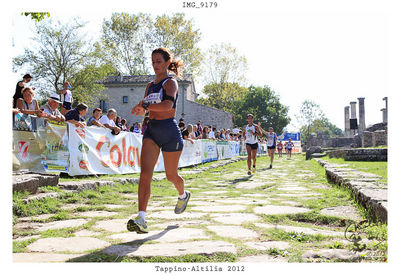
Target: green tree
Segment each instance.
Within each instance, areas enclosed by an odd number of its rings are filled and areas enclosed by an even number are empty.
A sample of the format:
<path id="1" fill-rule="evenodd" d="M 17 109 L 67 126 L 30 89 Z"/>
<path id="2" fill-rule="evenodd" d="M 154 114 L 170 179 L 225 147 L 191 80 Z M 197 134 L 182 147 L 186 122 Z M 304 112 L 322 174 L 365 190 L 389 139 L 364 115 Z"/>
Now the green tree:
<path id="1" fill-rule="evenodd" d="M 223 43 L 218 45 L 216 44 L 211 46 L 206 52 L 204 66 L 205 75 L 204 76 L 204 82 L 208 84 L 223 84 L 229 82 L 234 83 L 238 83 L 243 86 L 246 82 L 245 74 L 248 68 L 247 60 L 245 56 L 240 56 L 236 48 L 229 44 Z"/>
<path id="2" fill-rule="evenodd" d="M 200 49 L 198 45 L 201 39 L 201 34 L 199 30 L 195 28 L 192 19 L 185 19 L 185 15 L 182 13 L 177 13 L 170 16 L 164 15 L 156 17 L 154 24 L 153 42 L 155 47 L 165 47 L 172 51 L 174 56 L 184 61 L 185 65 L 184 71 L 187 73 L 191 73 L 198 76 L 200 72 L 200 66 L 203 59 Z"/>
<path id="3" fill-rule="evenodd" d="M 207 96 L 203 98 L 199 98 L 197 101 L 202 104 L 220 109 L 232 113 L 235 107 L 234 103 L 240 99 L 246 92 L 247 88 L 239 86 L 239 83 L 231 83 L 225 82 L 227 83 L 217 83 L 206 85 L 203 90 L 203 93 L 207 95 Z"/>
<path id="4" fill-rule="evenodd" d="M 279 96 L 267 86 L 261 87 L 250 86 L 245 94 L 233 104 L 233 112 L 235 120 L 235 124 L 239 125 L 243 125 L 247 124 L 247 113 L 253 113 L 255 122 L 261 122 L 261 127 L 266 130 L 269 127 L 273 127 L 276 133 L 282 133 L 282 131 L 290 122 L 290 117 L 288 117 L 288 113 L 289 107 L 280 103 Z"/>
<path id="5" fill-rule="evenodd" d="M 36 21 L 34 22 L 39 22 L 43 20 L 44 19 L 46 18 L 44 17 L 50 17 L 50 13 L 48 12 L 25 12 L 21 13 L 21 15 L 30 16 L 31 18 L 32 19 Z"/>
<path id="6" fill-rule="evenodd" d="M 102 55 L 106 62 L 114 64 L 118 71 L 126 75 L 140 75 L 149 73 L 149 57 L 152 44 L 152 21 L 149 15 L 141 13 L 137 15 L 125 13 L 113 13 L 109 20 L 104 20 L 102 26 L 101 44 Z"/>
<path id="7" fill-rule="evenodd" d="M 25 49 L 24 54 L 13 59 L 14 68 L 25 68 L 33 74 L 35 81 L 36 90 L 40 96 L 45 96 L 52 92 L 58 91 L 62 89 L 64 81 L 69 81 L 71 85 L 75 104 L 79 102 L 86 102 L 90 104 L 90 99 L 97 94 L 103 89 L 103 85 L 95 83 L 108 75 L 115 74 L 115 69 L 111 64 L 98 61 L 99 59 L 98 53 L 94 47 L 84 40 L 80 31 L 84 25 L 75 19 L 71 23 L 63 24 L 58 21 L 55 25 L 51 21 L 36 23 L 36 35 L 33 39 L 34 43 L 30 49 Z"/>
<path id="8" fill-rule="evenodd" d="M 310 139 L 312 133 L 321 133 L 329 137 L 341 136 L 343 133 L 341 129 L 331 123 L 326 117 L 324 113 L 318 104 L 310 100 L 305 100 L 300 107 L 300 112 L 296 117 L 301 126 L 300 131 L 302 135 L 302 140 L 306 142 Z"/>

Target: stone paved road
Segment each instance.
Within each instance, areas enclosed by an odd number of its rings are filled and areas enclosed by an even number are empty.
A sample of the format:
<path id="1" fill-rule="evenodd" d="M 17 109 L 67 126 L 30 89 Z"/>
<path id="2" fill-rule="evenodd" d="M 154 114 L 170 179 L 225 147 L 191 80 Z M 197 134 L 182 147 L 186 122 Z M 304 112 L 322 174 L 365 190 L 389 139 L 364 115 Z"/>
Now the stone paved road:
<path id="1" fill-rule="evenodd" d="M 353 245 L 345 240 L 343 232 L 346 221 L 361 220 L 360 214 L 345 191 L 332 187 L 326 180 L 318 165 L 313 161 L 305 162 L 301 156 L 296 156 L 292 159 L 278 158 L 272 170 L 268 168 L 268 157 L 259 158 L 258 171 L 252 176 L 247 175 L 244 160 L 187 180 L 187 189 L 192 191 L 192 197 L 186 212 L 177 216 L 173 212 L 176 197 L 170 194 L 165 196 L 154 195 L 150 201 L 147 218 L 151 230 L 149 234 L 137 234 L 126 230 L 127 213 L 136 211 L 136 194 L 121 192 L 113 204 L 100 205 L 100 210 L 85 202 L 67 203 L 63 202 L 61 208 L 67 215 L 57 220 L 51 219 L 52 213 L 33 217 L 20 217 L 14 225 L 14 244 L 22 247 L 13 254 L 13 262 L 43 262 L 94 261 L 130 259 L 137 257 L 177 257 L 188 254 L 209 255 L 233 255 L 236 262 L 265 262 L 362 261 L 361 253 L 352 250 Z"/>

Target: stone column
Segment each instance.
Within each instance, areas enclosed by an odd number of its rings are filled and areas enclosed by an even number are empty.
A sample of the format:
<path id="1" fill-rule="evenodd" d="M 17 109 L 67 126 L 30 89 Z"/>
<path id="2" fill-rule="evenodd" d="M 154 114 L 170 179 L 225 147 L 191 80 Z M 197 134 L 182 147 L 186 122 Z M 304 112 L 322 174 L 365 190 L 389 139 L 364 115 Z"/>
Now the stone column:
<path id="1" fill-rule="evenodd" d="M 365 98 L 360 97 L 359 99 L 358 97 L 359 105 L 359 125 L 358 129 L 359 133 L 361 133 L 366 129 L 365 118 L 365 107 L 364 102 Z"/>
<path id="2" fill-rule="evenodd" d="M 383 122 L 386 123 L 388 122 L 388 97 L 384 97 L 383 99 L 385 102 L 385 110 L 384 115 L 385 115 L 383 119 Z"/>
<path id="3" fill-rule="evenodd" d="M 351 114 L 350 118 L 352 119 L 356 119 L 357 118 L 356 113 L 356 106 L 357 102 L 353 101 L 351 102 L 350 103 L 350 110 Z M 350 130 L 350 137 L 354 137 L 354 136 L 356 132 L 354 129 L 352 130 Z"/>
<path id="4" fill-rule="evenodd" d="M 350 117 L 349 108 L 351 107 L 347 106 L 344 109 L 344 113 L 345 125 L 344 130 L 345 128 L 345 137 L 350 137 L 350 119 L 349 121 Z"/>
<path id="5" fill-rule="evenodd" d="M 383 123 L 387 123 L 387 112 L 386 108 L 383 108 L 381 109 L 382 113 L 382 121 Z"/>
<path id="6" fill-rule="evenodd" d="M 350 105 L 351 117 L 349 118 L 353 119 L 357 118 L 356 115 L 356 106 L 357 102 L 353 101 L 354 102 L 350 102 Z"/>

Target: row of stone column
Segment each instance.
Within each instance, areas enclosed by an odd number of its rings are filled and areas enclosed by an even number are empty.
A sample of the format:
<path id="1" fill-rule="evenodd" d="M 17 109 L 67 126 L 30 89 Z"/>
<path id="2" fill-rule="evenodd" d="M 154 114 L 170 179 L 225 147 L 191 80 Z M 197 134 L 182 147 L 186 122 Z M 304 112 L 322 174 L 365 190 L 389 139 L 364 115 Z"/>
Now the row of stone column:
<path id="1" fill-rule="evenodd" d="M 345 136 L 348 137 L 354 137 L 355 133 L 361 133 L 366 129 L 365 118 L 365 98 L 361 97 L 359 99 L 358 97 L 359 111 L 359 119 L 357 124 L 358 128 L 357 130 L 351 129 L 350 124 L 350 119 L 355 120 L 353 119 L 357 119 L 356 112 L 356 108 L 357 102 L 355 101 L 350 102 L 350 107 L 348 106 L 347 105 L 344 109 L 345 125 Z M 387 110 L 388 108 L 387 97 L 382 98 L 385 102 L 385 108 L 381 109 L 383 116 L 383 122 L 387 124 Z"/>

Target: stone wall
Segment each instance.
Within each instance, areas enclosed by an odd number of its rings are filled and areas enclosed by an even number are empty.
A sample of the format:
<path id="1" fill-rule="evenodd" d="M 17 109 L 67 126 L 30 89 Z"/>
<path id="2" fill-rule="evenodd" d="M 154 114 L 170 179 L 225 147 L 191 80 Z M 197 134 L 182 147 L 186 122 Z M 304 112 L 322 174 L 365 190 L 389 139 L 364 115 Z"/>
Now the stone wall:
<path id="1" fill-rule="evenodd" d="M 387 131 L 385 130 L 377 130 L 373 132 L 368 131 L 364 131 L 362 137 L 362 147 L 374 147 L 382 145 L 387 145 Z"/>
<path id="2" fill-rule="evenodd" d="M 148 82 L 153 81 L 154 76 L 149 75 L 147 76 L 137 76 L 109 77 L 103 83 L 107 89 L 102 93 L 105 98 L 106 109 L 113 108 L 117 110 L 118 115 L 126 119 L 129 126 L 137 122 L 142 122 L 143 117 L 137 117 L 130 114 L 132 107 L 142 100 Z M 202 120 L 203 125 L 210 124 L 218 129 L 223 128 L 233 128 L 233 115 L 218 109 L 199 104 L 194 101 L 197 96 L 194 84 L 193 79 L 190 75 L 185 75 L 184 80 L 178 80 L 179 87 L 177 104 L 176 109 L 176 119 L 181 118 L 181 114 L 185 113 L 185 120 L 186 124 L 196 124 L 198 120 Z M 90 108 L 86 117 L 90 117 L 94 108 Z M 127 97 L 127 103 L 123 102 L 123 96 Z"/>
<path id="3" fill-rule="evenodd" d="M 315 137 L 317 138 L 311 138 L 309 143 L 311 147 L 312 146 L 319 146 L 323 148 L 336 147 L 350 147 L 354 143 L 354 139 L 352 138 L 347 137 L 329 138 L 321 138 Z"/>
<path id="4" fill-rule="evenodd" d="M 320 159 L 315 160 L 325 168 L 327 177 L 335 184 L 348 188 L 355 198 L 360 204 L 371 212 L 376 219 L 387 224 L 388 209 L 387 190 L 387 185 L 380 183 L 381 177 L 373 174 L 357 171 L 358 170 L 343 167 L 343 165 L 330 163 Z"/>
<path id="5" fill-rule="evenodd" d="M 332 158 L 343 158 L 347 161 L 387 161 L 387 149 L 382 149 L 378 148 L 380 149 L 344 149 L 328 151 L 327 154 Z"/>

